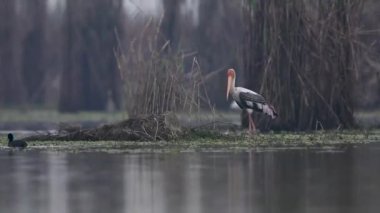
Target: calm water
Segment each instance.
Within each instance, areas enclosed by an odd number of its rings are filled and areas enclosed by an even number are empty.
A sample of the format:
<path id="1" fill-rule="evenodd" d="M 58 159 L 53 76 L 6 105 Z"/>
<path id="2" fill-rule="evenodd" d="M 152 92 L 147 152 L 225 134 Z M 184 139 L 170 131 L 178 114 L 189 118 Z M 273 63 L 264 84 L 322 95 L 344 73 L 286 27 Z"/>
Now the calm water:
<path id="1" fill-rule="evenodd" d="M 283 213 L 326 212 L 380 212 L 380 145 L 373 145 L 334 151 L 299 150 L 227 153 L 216 152 L 130 154 L 88 153 L 72 153 L 37 151 L 19 151 L 10 153 L 6 150 L 0 151 L 0 211 L 9 213 L 18 212 L 26 213 L 63 212 L 93 213 L 116 212 L 144 213 L 231 212 L 279 212 Z"/>

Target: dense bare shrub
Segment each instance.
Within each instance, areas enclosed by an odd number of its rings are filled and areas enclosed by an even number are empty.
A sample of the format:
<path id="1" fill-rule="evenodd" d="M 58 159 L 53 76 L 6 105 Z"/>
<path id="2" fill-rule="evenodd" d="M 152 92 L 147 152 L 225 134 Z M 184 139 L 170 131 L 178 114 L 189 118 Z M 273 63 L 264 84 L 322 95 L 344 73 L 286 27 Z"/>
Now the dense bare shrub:
<path id="1" fill-rule="evenodd" d="M 358 25 L 358 21 L 363 1 L 359 0 L 312 1 L 304 0 L 285 1 L 279 0 L 258 0 L 256 1 L 247 1 L 245 11 L 247 23 L 245 42 L 247 47 L 244 51 L 244 59 L 246 86 L 259 91 L 265 96 L 277 107 L 280 115 L 277 124 L 280 129 L 295 129 L 302 130 L 306 129 L 323 128 L 353 127 L 355 125 L 353 117 L 353 93 L 354 75 L 357 71 L 357 47 L 355 43 L 357 36 L 356 32 Z"/>

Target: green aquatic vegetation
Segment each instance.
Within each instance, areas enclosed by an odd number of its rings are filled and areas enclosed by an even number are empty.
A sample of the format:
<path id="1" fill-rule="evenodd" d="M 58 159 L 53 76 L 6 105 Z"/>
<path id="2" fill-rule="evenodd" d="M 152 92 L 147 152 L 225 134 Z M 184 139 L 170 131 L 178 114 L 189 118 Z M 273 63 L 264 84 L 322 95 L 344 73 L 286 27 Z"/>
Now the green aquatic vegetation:
<path id="1" fill-rule="evenodd" d="M 360 144 L 380 142 L 380 130 L 345 130 L 343 131 L 325 131 L 303 132 L 297 133 L 291 132 L 269 133 L 259 133 L 255 135 L 251 135 L 245 132 L 238 132 L 226 134 L 218 132 L 192 132 L 181 138 L 169 141 L 152 141 L 148 142 L 140 141 L 49 141 L 29 141 L 27 150 L 42 150 L 57 151 L 80 152 L 86 152 L 91 151 L 117 153 L 169 152 L 204 151 L 237 151 L 255 149 L 307 148 L 326 148 L 348 146 Z M 1 143 L 3 149 L 7 149 L 7 142 L 4 138 Z"/>

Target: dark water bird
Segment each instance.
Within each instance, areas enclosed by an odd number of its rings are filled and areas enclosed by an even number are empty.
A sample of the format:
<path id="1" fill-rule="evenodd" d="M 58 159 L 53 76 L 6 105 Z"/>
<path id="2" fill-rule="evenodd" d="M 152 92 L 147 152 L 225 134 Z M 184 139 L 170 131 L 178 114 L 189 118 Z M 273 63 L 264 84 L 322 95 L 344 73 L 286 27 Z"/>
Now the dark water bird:
<path id="1" fill-rule="evenodd" d="M 8 136 L 8 146 L 11 147 L 18 147 L 23 148 L 27 147 L 27 143 L 25 141 L 21 140 L 14 140 L 14 138 L 13 134 L 9 133 Z"/>
<path id="2" fill-rule="evenodd" d="M 255 92 L 245 88 L 241 87 L 235 87 L 236 74 L 234 69 L 229 69 L 227 73 L 228 80 L 227 89 L 227 101 L 230 94 L 240 108 L 248 112 L 249 126 L 249 131 L 255 133 L 256 129 L 255 125 L 251 116 L 252 112 L 255 111 L 261 112 L 269 116 L 274 120 L 278 115 L 273 106 L 267 103 L 263 96 Z"/>

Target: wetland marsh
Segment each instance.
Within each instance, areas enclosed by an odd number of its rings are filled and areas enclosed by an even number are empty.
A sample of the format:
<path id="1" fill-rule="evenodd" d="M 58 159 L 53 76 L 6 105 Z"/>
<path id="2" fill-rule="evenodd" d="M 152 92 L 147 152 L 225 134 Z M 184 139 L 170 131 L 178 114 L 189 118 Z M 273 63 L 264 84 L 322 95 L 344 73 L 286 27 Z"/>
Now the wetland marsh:
<path id="1" fill-rule="evenodd" d="M 193 131 L 181 138 L 167 141 L 29 141 L 27 149 L 9 149 L 5 137 L 1 137 L 0 156 L 0 180 L 3 184 L 0 188 L 0 212 L 28 212 L 32 213 L 57 212 L 86 212 L 97 213 L 110 211 L 115 212 L 154 212 L 159 213 L 196 212 L 279 212 L 283 213 L 324 212 L 377 212 L 380 207 L 377 199 L 380 195 L 380 129 L 346 130 L 299 132 L 275 132 L 260 133 L 253 136 L 243 131 L 224 130 L 215 132 L 203 131 Z M 35 133 L 24 131 L 15 132 L 17 138 Z"/>
<path id="2" fill-rule="evenodd" d="M 380 193 L 380 143 L 373 143 L 331 148 L 286 148 L 224 149 L 205 149 L 197 151 L 182 148 L 180 152 L 158 149 L 154 152 L 140 149 L 133 152 L 120 152 L 121 147 L 117 149 L 106 148 L 97 142 L 90 145 L 94 148 L 80 151 L 75 148 L 49 147 L 37 142 L 25 150 L 12 150 L 5 148 L 0 149 L 0 180 L 3 184 L 0 188 L 0 208 L 2 212 L 27 212 L 31 213 L 58 212 L 89 212 L 93 213 L 110 212 L 151 212 L 161 213 L 180 212 L 232 212 L 279 212 L 283 213 L 324 212 L 377 212 L 380 207 L 378 200 Z"/>

